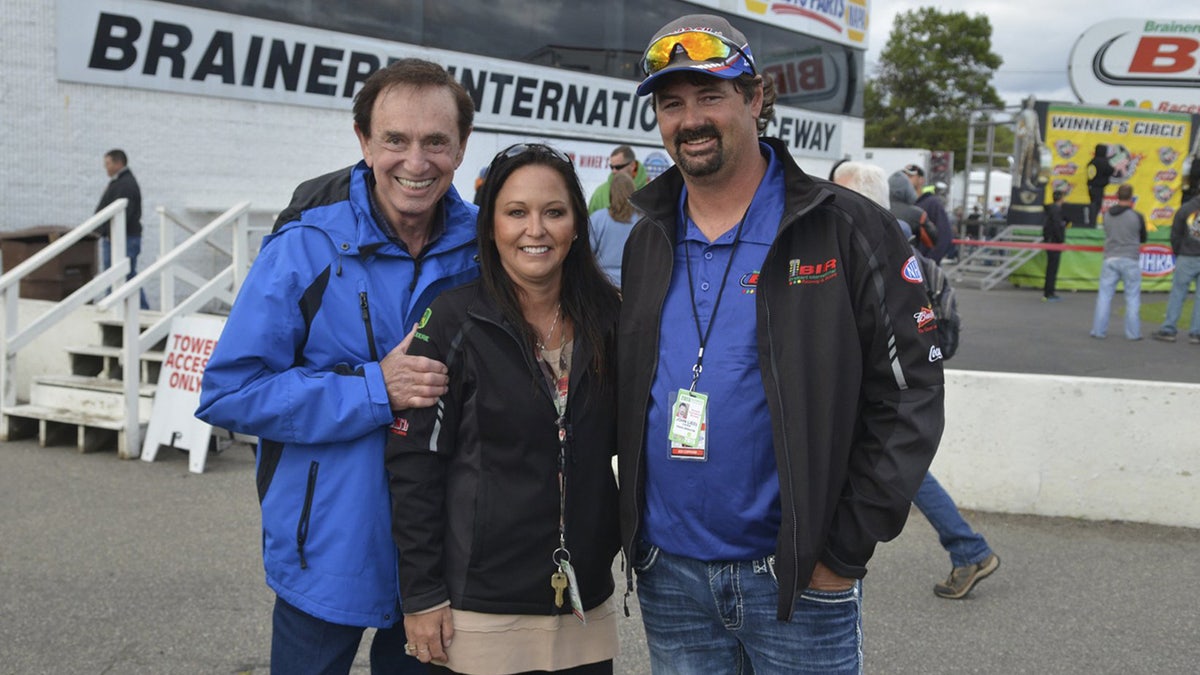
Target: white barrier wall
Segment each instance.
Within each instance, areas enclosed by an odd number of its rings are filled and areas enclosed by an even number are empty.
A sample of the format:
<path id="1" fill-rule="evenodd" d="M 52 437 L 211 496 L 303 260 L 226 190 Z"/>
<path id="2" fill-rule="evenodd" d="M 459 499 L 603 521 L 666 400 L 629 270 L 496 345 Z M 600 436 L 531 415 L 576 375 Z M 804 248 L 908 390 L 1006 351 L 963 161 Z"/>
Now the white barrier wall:
<path id="1" fill-rule="evenodd" d="M 979 510 L 1103 520 L 1110 519 L 1200 528 L 1200 385 L 1132 380 L 947 370 L 946 428 L 932 471 L 961 507 Z"/>

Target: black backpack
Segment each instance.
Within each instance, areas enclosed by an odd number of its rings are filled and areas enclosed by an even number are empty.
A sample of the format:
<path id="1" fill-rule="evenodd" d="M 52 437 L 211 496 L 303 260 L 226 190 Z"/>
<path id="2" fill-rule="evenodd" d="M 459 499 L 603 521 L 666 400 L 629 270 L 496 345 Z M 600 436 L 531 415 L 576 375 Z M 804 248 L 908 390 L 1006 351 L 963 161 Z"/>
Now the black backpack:
<path id="1" fill-rule="evenodd" d="M 937 263 L 923 256 L 917 255 L 921 265 L 925 288 L 936 319 L 938 339 L 943 359 L 951 359 L 957 351 L 961 326 L 961 320 L 957 310 L 956 293 L 948 278 Z"/>

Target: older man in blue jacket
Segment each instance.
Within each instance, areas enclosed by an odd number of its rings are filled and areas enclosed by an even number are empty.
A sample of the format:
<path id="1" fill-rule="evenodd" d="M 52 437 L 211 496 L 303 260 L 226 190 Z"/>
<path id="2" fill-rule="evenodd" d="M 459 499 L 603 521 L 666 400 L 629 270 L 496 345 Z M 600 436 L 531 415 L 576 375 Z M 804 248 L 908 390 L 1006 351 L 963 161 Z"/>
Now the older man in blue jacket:
<path id="1" fill-rule="evenodd" d="M 473 121 L 473 103 L 461 86 L 438 64 L 406 58 L 372 74 L 354 101 L 354 127 L 365 158 L 359 164 L 303 183 L 264 242 L 206 370 L 198 416 L 214 425 L 258 436 L 257 483 L 263 521 L 263 549 L 267 583 L 276 592 L 271 659 L 272 673 L 348 673 L 365 627 L 378 628 L 371 650 L 372 672 L 425 672 L 417 660 L 406 656 L 384 457 L 387 431 L 396 410 L 430 405 L 447 390 L 444 364 L 406 355 L 407 334 L 439 292 L 476 278 L 475 206 L 462 200 L 451 184 Z"/>

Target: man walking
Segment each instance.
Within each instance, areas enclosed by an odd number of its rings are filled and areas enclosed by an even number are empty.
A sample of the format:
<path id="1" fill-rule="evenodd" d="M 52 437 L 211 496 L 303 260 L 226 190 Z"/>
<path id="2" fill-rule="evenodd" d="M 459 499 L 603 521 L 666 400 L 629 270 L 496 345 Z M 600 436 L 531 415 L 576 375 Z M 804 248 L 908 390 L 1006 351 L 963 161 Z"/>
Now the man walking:
<path id="1" fill-rule="evenodd" d="M 1200 193 L 1183 204 L 1174 217 L 1170 238 L 1175 257 L 1175 269 L 1164 324 L 1153 336 L 1158 340 L 1174 342 L 1184 302 L 1188 294 L 1190 285 L 1195 283 L 1197 287 L 1188 335 L 1190 344 L 1200 344 L 1200 217 Z"/>
<path id="2" fill-rule="evenodd" d="M 364 157 L 358 164 L 302 183 L 264 242 L 234 305 L 222 335 L 205 371 L 198 417 L 214 425 L 259 437 L 257 472 L 267 584 L 276 592 L 270 669 L 275 674 L 349 673 L 365 626 L 378 628 L 371 646 L 372 673 L 424 673 L 426 668 L 411 656 L 430 653 L 429 646 L 405 644 L 384 452 L 392 411 L 432 405 L 447 389 L 446 367 L 439 362 L 406 354 L 410 331 L 439 292 L 478 277 L 475 237 L 476 207 L 460 198 L 451 182 L 463 158 L 475 111 L 471 98 L 440 64 L 404 58 L 369 76 L 353 102 L 354 128 Z"/>
<path id="3" fill-rule="evenodd" d="M 1147 238 L 1146 224 L 1142 215 L 1133 210 L 1134 200 L 1132 186 L 1123 183 L 1117 190 L 1118 202 L 1101 217 L 1101 223 L 1105 231 L 1104 261 L 1102 266 L 1091 334 L 1093 338 L 1102 339 L 1106 337 L 1112 302 L 1118 282 L 1123 282 L 1126 307 L 1124 322 L 1125 337 L 1129 340 L 1142 340 L 1140 325 L 1140 297 L 1141 271 L 1139 262 L 1140 246 Z"/>
<path id="4" fill-rule="evenodd" d="M 777 139 L 759 139 L 773 111 L 775 86 L 758 72 L 745 36 L 720 17 L 691 14 L 659 29 L 644 53 L 639 95 L 652 94 L 664 145 L 676 164 L 633 198 L 644 217 L 630 237 L 622 273 L 624 296 L 618 342 L 620 403 L 618 428 L 623 546 L 638 574 L 638 592 L 654 673 L 858 673 L 862 668 L 860 580 L 877 543 L 899 534 L 944 427 L 942 365 L 933 332 L 921 332 L 913 317 L 927 304 L 918 265 L 890 214 L 853 192 L 803 174 Z M 687 404 L 686 423 L 674 413 Z"/>

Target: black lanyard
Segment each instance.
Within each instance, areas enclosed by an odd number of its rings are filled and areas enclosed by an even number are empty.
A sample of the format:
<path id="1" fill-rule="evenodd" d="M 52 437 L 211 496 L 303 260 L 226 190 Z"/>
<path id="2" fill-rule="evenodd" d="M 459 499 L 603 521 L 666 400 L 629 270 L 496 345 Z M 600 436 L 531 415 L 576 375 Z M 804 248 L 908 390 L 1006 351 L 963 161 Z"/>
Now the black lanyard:
<path id="1" fill-rule="evenodd" d="M 684 238 L 683 242 L 688 280 L 688 285 L 693 314 L 699 341 L 699 348 L 696 362 L 693 367 L 693 378 L 689 390 L 694 391 L 701 372 L 705 348 L 711 333 L 732 265 L 740 239 L 741 233 L 749 210 L 748 206 L 737 226 L 730 254 L 707 327 L 702 331 L 695 297 L 694 284 L 690 263 L 690 256 L 688 242 L 686 238 L 687 224 L 687 217 L 684 213 Z"/>

